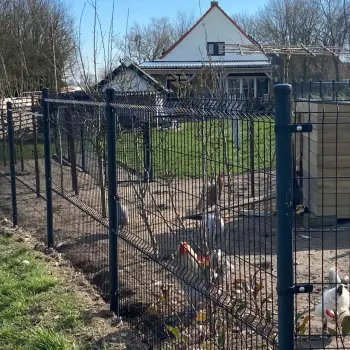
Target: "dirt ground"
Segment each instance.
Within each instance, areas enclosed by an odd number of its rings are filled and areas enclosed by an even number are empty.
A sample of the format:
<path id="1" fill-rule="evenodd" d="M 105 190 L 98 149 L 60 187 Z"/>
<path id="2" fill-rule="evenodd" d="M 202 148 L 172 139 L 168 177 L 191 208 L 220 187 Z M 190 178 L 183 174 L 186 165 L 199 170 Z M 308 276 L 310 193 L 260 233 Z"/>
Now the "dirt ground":
<path id="1" fill-rule="evenodd" d="M 130 217 L 130 223 L 119 240 L 118 259 L 118 269 L 122 316 L 137 326 L 138 334 L 146 343 L 153 344 L 152 349 L 157 349 L 156 344 L 168 344 L 169 332 L 165 325 L 176 327 L 191 317 L 183 315 L 189 307 L 179 280 L 171 271 L 174 267 L 172 256 L 181 241 L 186 241 L 195 247 L 198 241 L 194 221 L 180 219 L 191 211 L 198 199 L 202 184 L 198 179 L 177 179 L 171 182 L 157 180 L 150 184 L 149 193 L 145 198 L 142 206 L 148 214 L 149 228 L 158 242 L 161 257 L 156 259 L 152 255 L 153 251 L 149 233 L 140 215 L 140 198 L 136 195 L 140 189 L 137 177 L 120 168 L 118 175 L 118 190 L 123 204 L 127 205 Z M 273 199 L 268 199 L 253 206 L 242 206 L 244 200 L 252 197 L 249 174 L 243 174 L 231 179 L 225 176 L 225 188 L 221 206 L 231 208 L 224 211 L 225 231 L 229 243 L 220 247 L 234 266 L 232 281 L 245 280 L 256 273 L 258 284 L 262 285 L 258 297 L 251 291 L 245 292 L 240 300 L 244 300 L 244 307 L 240 318 L 246 320 L 247 325 L 241 324 L 226 330 L 229 326 L 219 327 L 225 336 L 225 349 L 241 348 L 250 349 L 268 349 L 274 347 L 264 338 L 271 337 L 277 331 L 276 252 L 276 222 L 270 213 L 275 204 Z M 63 196 L 61 189 L 60 167 L 52 161 L 55 248 L 61 253 L 94 284 L 98 287 L 104 297 L 108 299 L 108 255 L 109 251 L 107 221 L 101 214 L 101 198 L 95 178 L 84 172 L 78 172 L 79 194 L 73 195 L 69 167 L 63 167 Z M 300 294 L 295 297 L 297 313 L 313 316 L 314 307 L 319 301 L 329 268 L 333 266 L 336 260 L 342 269 L 341 276 L 350 275 L 349 249 L 350 245 L 350 227 L 345 224 L 335 227 L 307 228 L 296 222 L 294 235 L 295 261 L 294 271 L 297 284 L 313 284 L 315 290 L 310 295 Z M 19 172 L 17 178 L 19 224 L 32 232 L 36 238 L 46 241 L 45 200 L 36 197 L 34 163 L 28 160 L 25 164 L 25 172 Z M 306 328 L 304 338 L 299 340 L 299 349 L 330 349 L 342 346 L 339 338 L 318 337 L 321 332 L 321 320 L 313 317 Z M 9 175 L 4 167 L 4 176 L 0 176 L 0 209 L 9 216 L 11 207 Z M 198 349 L 198 344 L 205 342 L 208 326 L 202 325 L 186 326 L 185 331 L 194 349 Z M 276 192 L 271 189 L 269 175 L 261 173 L 255 173 L 255 197 L 268 196 Z M 217 319 L 228 319 L 233 304 L 232 289 L 219 298 Z M 167 285 L 176 303 L 172 305 L 160 301 L 157 292 L 161 285 Z M 266 312 L 259 319 L 253 304 L 255 299 Z M 45 195 L 45 181 L 41 175 L 41 194 Z M 350 348 L 350 337 L 345 337 L 345 348 Z M 175 349 L 182 349 L 179 339 Z M 42 159 L 39 168 L 44 169 Z M 241 331 L 232 331 L 237 326 Z"/>

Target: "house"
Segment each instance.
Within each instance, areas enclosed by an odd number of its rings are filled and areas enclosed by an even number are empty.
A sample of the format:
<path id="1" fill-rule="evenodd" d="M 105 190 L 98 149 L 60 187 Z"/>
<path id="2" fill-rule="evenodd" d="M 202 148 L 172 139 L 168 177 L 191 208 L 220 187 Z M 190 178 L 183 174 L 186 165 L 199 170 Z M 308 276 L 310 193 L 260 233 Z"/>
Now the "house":
<path id="1" fill-rule="evenodd" d="M 138 65 L 127 58 L 120 65 L 97 84 L 102 93 L 108 88 L 112 88 L 118 93 L 143 92 L 147 92 L 152 94 L 145 94 L 142 96 L 138 96 L 136 103 L 142 105 L 142 103 L 154 105 L 156 106 L 154 116 L 163 116 L 164 114 L 162 107 L 163 102 L 163 98 L 158 96 L 153 92 L 168 93 L 168 89 Z M 145 112 L 141 116 L 132 109 L 117 109 L 119 126 L 129 129 L 143 126 L 149 116 Z M 159 118 L 154 119 L 157 127 L 161 127 L 168 126 L 169 121 Z M 129 94 L 123 95 L 121 94 L 117 97 L 119 102 L 124 102 L 130 104 Z"/>
<path id="2" fill-rule="evenodd" d="M 112 88 L 119 92 L 162 92 L 167 91 L 164 85 L 163 85 L 139 66 L 135 63 L 127 59 L 126 59 L 115 69 L 103 79 L 99 82 L 97 86 L 104 92 L 108 88 Z"/>
<path id="3" fill-rule="evenodd" d="M 244 55 L 229 52 L 229 49 L 225 50 L 227 44 L 257 45 L 256 41 L 247 34 L 222 10 L 217 1 L 212 1 L 210 7 L 194 26 L 187 31 L 182 37 L 169 48 L 165 50 L 160 58 L 150 62 L 144 62 L 139 66 L 150 75 L 165 85 L 169 89 L 178 90 L 185 89 L 207 94 L 214 94 L 220 91 L 228 94 L 237 99 L 262 96 L 269 93 L 269 81 L 272 77 L 273 66 L 269 58 L 263 53 Z"/>

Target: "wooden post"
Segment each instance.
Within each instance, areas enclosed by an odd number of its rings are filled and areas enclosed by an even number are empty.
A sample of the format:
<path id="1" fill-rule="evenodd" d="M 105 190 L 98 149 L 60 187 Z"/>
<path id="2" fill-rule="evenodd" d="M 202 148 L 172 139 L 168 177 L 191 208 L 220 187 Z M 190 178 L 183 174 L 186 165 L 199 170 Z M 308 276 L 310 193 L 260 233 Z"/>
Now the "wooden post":
<path id="1" fill-rule="evenodd" d="M 34 158 L 35 164 L 36 184 L 36 190 L 37 198 L 40 198 L 40 171 L 38 157 L 38 143 L 37 128 L 36 117 L 33 113 L 32 118 L 33 131 L 34 145 Z M 32 94 L 31 103 L 32 107 L 32 111 L 34 114 L 34 97 Z"/>
<path id="2" fill-rule="evenodd" d="M 71 111 L 68 109 L 66 109 L 67 131 L 68 142 L 69 156 L 71 166 L 72 186 L 73 189 L 75 193 L 75 195 L 79 195 L 78 184 L 77 171 L 76 158 L 74 142 L 74 138 L 73 117 Z"/>

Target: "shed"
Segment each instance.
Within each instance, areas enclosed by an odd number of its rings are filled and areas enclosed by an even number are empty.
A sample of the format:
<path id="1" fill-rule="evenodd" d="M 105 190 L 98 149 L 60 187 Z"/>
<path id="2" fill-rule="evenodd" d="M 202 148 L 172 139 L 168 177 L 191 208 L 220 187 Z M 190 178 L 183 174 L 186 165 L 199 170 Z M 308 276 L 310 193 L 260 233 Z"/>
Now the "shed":
<path id="1" fill-rule="evenodd" d="M 98 87 L 104 92 L 106 88 L 112 88 L 118 92 L 163 92 L 167 91 L 165 87 L 158 81 L 144 70 L 140 66 L 128 59 L 122 61 L 121 64 L 98 83 Z"/>
<path id="2" fill-rule="evenodd" d="M 307 123 L 312 123 L 312 133 L 298 134 L 296 147 L 297 153 L 297 163 L 301 164 L 304 203 L 309 209 L 313 213 L 317 216 L 328 217 L 334 217 L 338 219 L 350 219 L 350 213 L 350 102 L 330 102 L 316 101 L 296 102 L 296 115 L 298 122 Z"/>

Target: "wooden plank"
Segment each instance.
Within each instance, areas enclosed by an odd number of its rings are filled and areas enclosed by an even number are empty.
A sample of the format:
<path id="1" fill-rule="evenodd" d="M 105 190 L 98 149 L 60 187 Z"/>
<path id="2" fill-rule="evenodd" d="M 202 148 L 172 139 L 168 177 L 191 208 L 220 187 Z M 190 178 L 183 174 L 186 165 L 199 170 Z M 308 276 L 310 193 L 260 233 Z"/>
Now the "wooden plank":
<path id="1" fill-rule="evenodd" d="M 335 168 L 339 169 L 340 168 L 348 168 L 350 164 L 350 154 L 346 155 L 330 156 L 317 156 L 317 160 L 319 169 L 325 168 L 326 169 L 330 169 Z"/>
<path id="2" fill-rule="evenodd" d="M 303 204 L 307 206 L 311 212 L 316 212 L 317 210 L 317 195 L 316 191 L 310 188 L 306 185 L 304 185 L 303 190 Z"/>
<path id="3" fill-rule="evenodd" d="M 339 193 L 337 194 L 344 193 L 350 193 L 350 179 L 318 179 L 317 182 L 317 192 L 319 193 L 330 194 Z"/>
<path id="4" fill-rule="evenodd" d="M 345 178 L 341 179 L 332 178 L 334 179 L 327 178 L 321 179 L 323 178 L 313 178 L 307 179 L 303 178 L 303 190 L 306 191 L 309 189 L 317 193 L 332 194 L 339 193 L 337 194 L 346 193 L 350 193 L 350 179 Z"/>
<path id="5" fill-rule="evenodd" d="M 350 129 L 350 117 L 342 116 L 338 116 L 340 117 L 328 117 L 322 118 L 318 117 L 318 118 L 312 121 L 313 127 L 314 130 L 318 130 L 318 131 L 323 129 L 325 131 L 333 130 L 341 128 L 348 130 Z"/>
<path id="6" fill-rule="evenodd" d="M 319 169 L 332 169 L 336 167 L 339 169 L 342 168 L 349 168 L 350 164 L 350 153 L 346 155 L 337 155 L 339 156 L 331 155 L 317 155 L 311 152 L 307 152 L 303 153 L 304 166 L 307 170 L 309 164 L 318 169 L 317 173 L 319 173 Z"/>
<path id="7" fill-rule="evenodd" d="M 348 206 L 350 210 L 350 194 L 339 193 L 337 194 L 327 194 L 317 193 L 313 191 L 305 191 L 305 198 L 311 201 L 319 207 L 326 206 L 324 207 L 337 206 Z"/>
<path id="8" fill-rule="evenodd" d="M 338 125 L 337 128 L 326 130 L 325 128 L 322 132 L 322 129 L 314 130 L 310 133 L 306 134 L 304 134 L 304 141 L 307 145 L 307 143 L 309 139 L 316 142 L 320 143 L 345 142 L 349 142 L 349 138 L 348 136 L 350 131 L 350 127 L 346 128 L 342 125 Z"/>
<path id="9" fill-rule="evenodd" d="M 350 142 L 333 142 L 331 143 L 323 144 L 319 143 L 317 146 L 317 154 L 320 156 L 332 156 L 336 157 L 350 155 Z"/>
<path id="10" fill-rule="evenodd" d="M 350 179 L 350 163 L 348 168 L 344 168 L 346 167 L 336 169 L 335 167 L 333 168 L 328 169 L 326 168 L 319 168 L 317 173 L 317 177 L 322 178 L 332 178 L 332 177 L 337 178 L 339 178 L 337 179 L 346 177 Z"/>
<path id="11" fill-rule="evenodd" d="M 303 190 L 304 194 L 308 196 L 308 193 L 312 191 L 312 192 L 317 193 L 318 189 L 317 184 L 318 186 L 317 179 L 315 178 L 303 178 Z"/>
<path id="12" fill-rule="evenodd" d="M 304 144 L 304 152 L 309 152 L 309 151 L 315 154 L 320 156 L 323 155 L 327 156 L 346 155 L 350 154 L 350 142 L 333 142 L 325 144 L 319 143 L 321 142 L 316 142 L 311 139 L 307 141 L 307 148 Z"/>
<path id="13" fill-rule="evenodd" d="M 303 154 L 303 160 L 304 168 L 307 169 L 308 169 L 309 166 L 314 168 L 315 170 L 318 169 L 319 169 L 318 160 L 318 156 L 315 154 L 309 151 L 304 151 Z M 312 175 L 316 175 L 316 170 L 315 173 Z"/>
<path id="14" fill-rule="evenodd" d="M 317 207 L 317 210 L 313 213 L 316 214 L 318 216 L 325 216 L 323 217 L 329 216 L 336 217 L 339 219 L 346 219 L 350 218 L 350 207 L 346 206 L 347 207 L 338 207 L 332 206 L 330 207 Z"/>
<path id="15" fill-rule="evenodd" d="M 336 209 L 338 208 L 337 218 L 350 218 L 350 193 L 346 194 L 342 193 L 337 195 L 337 201 L 335 194 L 330 194 L 326 193 L 322 195 L 322 194 L 315 192 L 312 188 L 309 192 L 308 186 L 306 185 L 303 190 L 303 196 L 304 204 L 308 207 L 310 211 L 318 216 L 324 215 L 325 216 L 336 216 Z"/>

